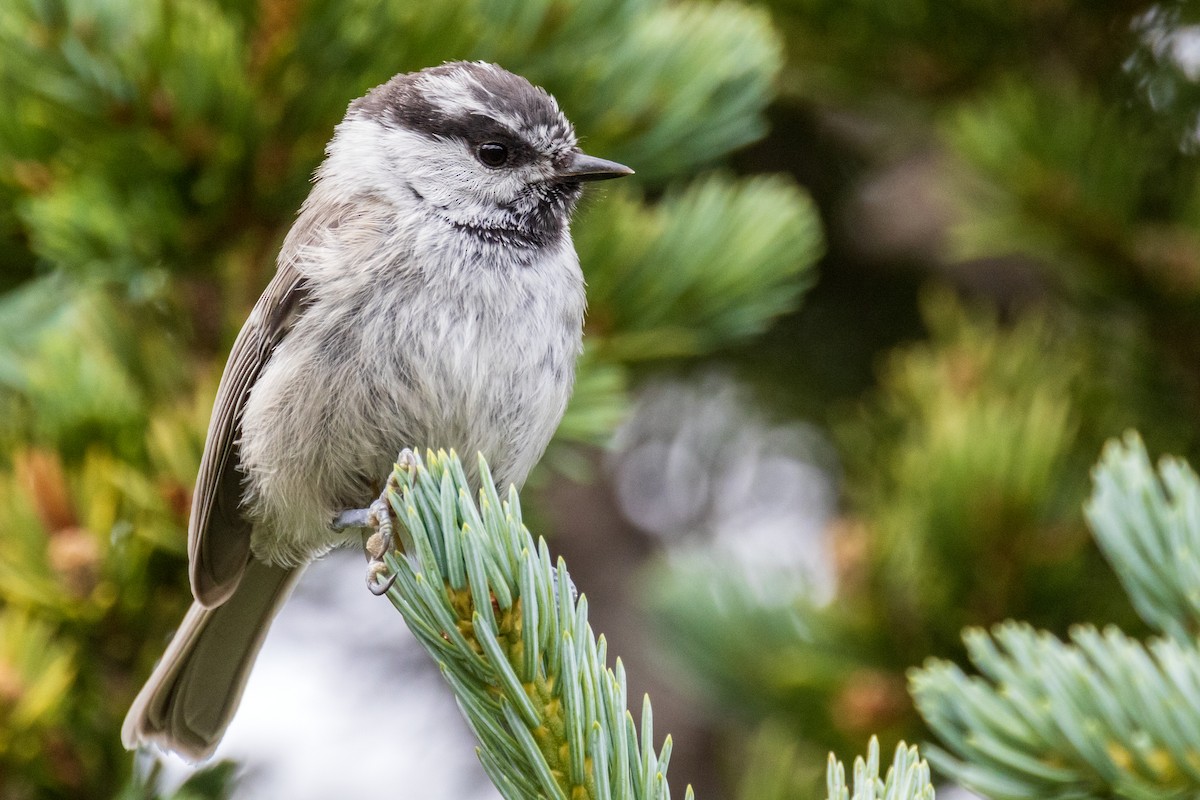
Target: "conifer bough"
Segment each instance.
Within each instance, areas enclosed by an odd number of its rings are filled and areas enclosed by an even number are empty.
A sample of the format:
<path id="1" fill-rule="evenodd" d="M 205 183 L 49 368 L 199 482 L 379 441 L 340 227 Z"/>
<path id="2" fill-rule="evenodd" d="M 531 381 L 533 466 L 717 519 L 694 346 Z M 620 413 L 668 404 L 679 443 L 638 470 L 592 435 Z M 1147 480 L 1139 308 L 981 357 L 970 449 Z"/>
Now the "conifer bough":
<path id="1" fill-rule="evenodd" d="M 1156 472 L 1139 437 L 1131 434 L 1108 445 L 1094 475 L 1095 488 L 1085 510 L 1094 533 L 1145 622 L 1167 635 L 1142 643 L 1111 627 L 1075 626 L 1068 642 L 1023 623 L 1008 622 L 988 632 L 971 628 L 963 635 L 969 655 L 982 675 L 969 676 L 955 664 L 934 659 L 910 675 L 911 692 L 921 714 L 945 746 L 927 750 L 933 764 L 970 789 L 997 800 L 1119 797 L 1140 800 L 1174 800 L 1200 796 L 1200 652 L 1194 639 L 1200 605 L 1196 599 L 1200 537 L 1200 478 L 1179 459 L 1163 459 Z"/>
<path id="2" fill-rule="evenodd" d="M 407 555 L 388 554 L 386 561 L 396 578 L 388 596 L 419 641 L 439 665 L 479 743 L 478 754 L 486 772 L 504 797 L 510 800 L 670 800 L 666 774 L 672 746 L 668 735 L 658 753 L 654 752 L 651 704 L 644 698 L 639 726 L 627 709 L 626 677 L 620 658 L 608 669 L 604 636 L 596 637 L 587 621 L 587 597 L 576 595 L 563 560 L 552 561 L 544 539 L 536 542 L 522 523 L 520 501 L 514 488 L 502 502 L 483 458 L 478 459 L 481 490 L 475 504 L 460 459 L 452 452 L 428 453 L 424 461 L 406 452 L 390 478 L 386 495 Z"/>
<path id="3" fill-rule="evenodd" d="M 478 753 L 486 772 L 506 799 L 549 798 L 624 800 L 670 800 L 666 774 L 672 746 L 669 734 L 657 754 L 653 749 L 653 723 L 649 697 L 643 699 L 640 728 L 628 710 L 625 672 L 619 657 L 611 670 L 607 667 L 605 637 L 596 637 L 587 621 L 587 597 L 577 596 L 562 558 L 553 563 L 544 539 L 535 541 L 522 522 L 518 493 L 511 487 L 506 501 L 501 501 L 484 458 L 478 460 L 481 488 L 476 505 L 460 461 L 455 453 L 428 453 L 424 461 L 406 451 L 394 470 L 386 492 L 389 507 L 399 524 L 406 555 L 387 554 L 386 561 L 396 578 L 388 595 L 420 642 L 439 665 L 480 745 Z M 929 770 L 914 748 L 900 743 L 885 778 L 880 778 L 879 742 L 872 737 L 866 759 L 855 759 L 852 795 L 843 765 L 831 753 L 827 771 L 828 800 L 935 800 Z M 684 797 L 694 798 L 690 785 Z"/>
<path id="4" fill-rule="evenodd" d="M 847 786 L 845 780 L 845 768 L 831 752 L 828 760 L 827 777 L 828 800 L 935 800 L 935 792 L 930 780 L 930 771 L 928 765 L 919 755 L 917 747 L 909 747 L 902 741 L 897 745 L 892 764 L 883 778 L 879 776 L 880 756 L 878 740 L 873 736 L 870 741 L 866 761 L 861 756 L 855 759 L 853 773 L 853 791 Z"/>

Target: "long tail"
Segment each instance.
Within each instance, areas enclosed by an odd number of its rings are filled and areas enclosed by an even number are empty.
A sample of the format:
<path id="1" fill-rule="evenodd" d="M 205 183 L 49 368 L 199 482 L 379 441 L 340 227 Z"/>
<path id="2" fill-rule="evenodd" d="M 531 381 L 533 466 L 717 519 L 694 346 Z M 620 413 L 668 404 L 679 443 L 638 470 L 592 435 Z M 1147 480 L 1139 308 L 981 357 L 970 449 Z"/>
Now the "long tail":
<path id="1" fill-rule="evenodd" d="M 270 623 L 301 575 L 302 569 L 269 566 L 252 559 L 236 590 L 222 605 L 211 609 L 194 602 L 160 661 L 132 705 L 123 723 L 122 738 L 125 748 L 133 749 L 142 743 L 154 743 L 197 762 L 211 756 L 233 716 Z"/>

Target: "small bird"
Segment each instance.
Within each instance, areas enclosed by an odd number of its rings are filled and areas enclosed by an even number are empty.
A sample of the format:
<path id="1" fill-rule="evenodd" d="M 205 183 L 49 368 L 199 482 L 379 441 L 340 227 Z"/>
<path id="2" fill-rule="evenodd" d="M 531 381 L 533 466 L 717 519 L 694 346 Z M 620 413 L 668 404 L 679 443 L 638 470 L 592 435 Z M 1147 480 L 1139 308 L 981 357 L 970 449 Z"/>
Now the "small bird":
<path id="1" fill-rule="evenodd" d="M 332 138 L 311 190 L 279 253 L 276 272 L 235 340 L 219 386 L 193 497 L 188 536 L 189 572 L 194 604 L 126 717 L 121 736 L 127 749 L 150 742 L 197 761 L 210 756 L 228 726 L 271 621 L 307 564 L 332 548 L 356 541 L 362 532 L 334 523 L 343 511 L 365 507 L 376 497 L 401 448 L 443 448 L 485 455 L 499 485 L 521 484 L 553 436 L 571 393 L 585 307 L 584 282 L 568 227 L 584 182 L 630 175 L 629 167 L 581 153 L 573 128 L 549 93 L 491 63 L 453 62 L 393 78 L 352 102 Z"/>

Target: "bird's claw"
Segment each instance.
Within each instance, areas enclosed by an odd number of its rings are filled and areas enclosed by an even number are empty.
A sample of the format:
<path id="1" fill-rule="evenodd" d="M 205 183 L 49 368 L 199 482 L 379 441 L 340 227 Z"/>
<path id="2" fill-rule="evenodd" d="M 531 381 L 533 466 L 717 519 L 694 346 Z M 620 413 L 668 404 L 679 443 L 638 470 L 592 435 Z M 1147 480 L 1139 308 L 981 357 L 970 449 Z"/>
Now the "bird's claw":
<path id="1" fill-rule="evenodd" d="M 379 576 L 387 570 L 387 566 L 383 561 L 371 562 L 368 567 L 366 581 L 368 590 L 375 596 L 380 596 L 384 595 L 391 589 L 395 582 L 397 577 L 394 573 L 389 576 L 382 582 L 379 581 Z"/>
<path id="2" fill-rule="evenodd" d="M 410 448 L 405 448 L 398 454 L 396 465 L 406 472 L 415 468 L 419 465 L 419 460 L 414 451 Z"/>
<path id="3" fill-rule="evenodd" d="M 394 540 L 393 525 L 386 501 L 381 498 L 376 500 L 371 504 L 367 518 L 367 523 L 376 530 L 367 540 L 365 547 L 368 563 L 366 582 L 369 590 L 373 595 L 380 596 L 386 594 L 397 579 L 394 573 L 381 583 L 380 576 L 389 571 L 383 556 L 392 550 Z"/>
<path id="4" fill-rule="evenodd" d="M 345 510 L 337 514 L 331 522 L 332 528 L 337 531 L 372 528 L 373 532 L 363 544 L 368 563 L 366 582 L 369 590 L 376 596 L 386 594 L 397 579 L 394 573 L 384 581 L 380 577 L 389 571 L 384 559 L 386 554 L 392 550 L 394 545 L 394 529 L 387 497 L 392 492 L 400 490 L 399 483 L 394 472 L 390 477 L 380 497 L 373 501 L 369 507 Z M 405 471 L 415 469 L 421 462 L 411 449 L 405 448 L 397 457 L 396 466 Z"/>

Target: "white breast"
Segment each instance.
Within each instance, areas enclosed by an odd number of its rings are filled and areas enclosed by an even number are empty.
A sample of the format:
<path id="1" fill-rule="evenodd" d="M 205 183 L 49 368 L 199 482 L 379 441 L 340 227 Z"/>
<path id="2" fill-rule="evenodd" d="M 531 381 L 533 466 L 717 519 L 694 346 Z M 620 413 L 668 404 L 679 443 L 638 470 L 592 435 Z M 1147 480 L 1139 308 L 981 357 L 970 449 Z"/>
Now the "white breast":
<path id="1" fill-rule="evenodd" d="M 255 524 L 253 549 L 260 558 L 283 563 L 301 562 L 340 543 L 327 524 L 339 509 L 365 506 L 379 491 L 400 448 L 455 448 L 473 471 L 475 451 L 483 451 L 499 484 L 521 483 L 540 456 L 562 416 L 573 381 L 574 362 L 580 347 L 584 301 L 582 277 L 569 238 L 524 265 L 505 263 L 496 251 L 461 232 L 436 236 L 383 201 L 344 220 L 303 247 L 297 266 L 312 280 L 312 300 L 273 355 L 248 397 L 243 416 L 240 458 L 246 477 L 246 507 Z"/>

